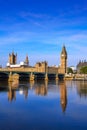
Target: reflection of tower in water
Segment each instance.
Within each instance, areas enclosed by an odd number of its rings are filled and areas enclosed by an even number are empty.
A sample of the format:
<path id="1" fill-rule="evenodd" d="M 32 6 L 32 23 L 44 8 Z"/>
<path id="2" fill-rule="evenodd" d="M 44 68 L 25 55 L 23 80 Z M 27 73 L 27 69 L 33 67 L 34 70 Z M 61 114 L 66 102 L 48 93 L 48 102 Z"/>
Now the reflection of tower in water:
<path id="1" fill-rule="evenodd" d="M 16 99 L 16 89 L 18 88 L 19 82 L 18 80 L 14 80 L 13 82 L 8 82 L 9 89 L 8 92 L 8 100 L 11 101 L 14 99 L 15 101 Z"/>
<path id="2" fill-rule="evenodd" d="M 64 111 L 65 113 L 67 102 L 67 91 L 65 82 L 61 82 L 59 83 L 60 91 L 60 100 L 63 113 Z"/>
<path id="3" fill-rule="evenodd" d="M 47 95 L 47 86 L 43 85 L 45 84 L 41 84 L 37 86 L 36 85 L 35 92 L 37 95 L 42 95 L 43 96 Z"/>
<path id="4" fill-rule="evenodd" d="M 28 96 L 28 87 L 25 87 L 23 91 L 23 93 L 25 97 L 26 100 Z"/>
<path id="5" fill-rule="evenodd" d="M 34 85 L 34 80 L 32 81 L 30 81 L 30 89 L 32 89 Z"/>
<path id="6" fill-rule="evenodd" d="M 8 96 L 8 100 L 11 101 L 14 99 L 15 101 L 16 99 L 16 91 L 10 87 L 9 86 Z"/>

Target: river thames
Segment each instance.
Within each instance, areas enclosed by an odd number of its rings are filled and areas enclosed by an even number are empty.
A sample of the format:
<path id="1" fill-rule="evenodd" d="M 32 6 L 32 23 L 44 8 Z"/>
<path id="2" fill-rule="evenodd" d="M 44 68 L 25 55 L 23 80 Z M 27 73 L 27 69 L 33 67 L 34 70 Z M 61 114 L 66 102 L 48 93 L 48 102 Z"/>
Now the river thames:
<path id="1" fill-rule="evenodd" d="M 61 81 L 55 82 L 57 81 L 51 81 L 47 82 L 43 81 L 32 82 L 30 83 L 27 81 L 18 81 L 9 83 L 6 81 L 0 81 L 0 130 L 59 130 L 68 130 L 68 129 L 72 130 L 77 129 L 82 130 L 87 130 L 87 81 Z"/>

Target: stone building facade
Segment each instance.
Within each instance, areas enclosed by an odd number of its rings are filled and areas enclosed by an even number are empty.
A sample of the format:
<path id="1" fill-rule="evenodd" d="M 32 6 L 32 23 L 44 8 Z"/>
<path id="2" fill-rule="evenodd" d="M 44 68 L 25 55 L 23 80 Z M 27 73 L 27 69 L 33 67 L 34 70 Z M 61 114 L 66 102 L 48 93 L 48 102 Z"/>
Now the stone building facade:
<path id="1" fill-rule="evenodd" d="M 15 55 L 14 52 L 11 53 L 13 54 L 9 54 L 9 64 L 16 64 L 17 60 L 17 52 Z"/>
<path id="2" fill-rule="evenodd" d="M 50 73 L 59 74 L 57 73 L 62 74 L 68 73 L 67 72 L 67 52 L 65 46 L 63 46 L 60 57 L 60 66 L 48 66 L 48 63 L 46 61 L 42 62 L 38 62 L 34 65 L 36 66 L 31 67 L 33 66 L 29 66 L 29 60 L 27 55 L 25 60 L 26 61 L 20 64 L 16 64 L 17 58 L 17 54 L 15 55 L 14 53 L 10 54 L 9 55 L 9 63 L 7 64 L 8 66 L 7 67 L 12 69 L 13 68 L 15 70 L 20 69 L 22 71 L 24 68 L 25 72 L 27 68 L 27 71 L 35 72 Z"/>
<path id="3" fill-rule="evenodd" d="M 79 61 L 79 62 L 76 67 L 77 69 L 77 73 L 80 73 L 80 69 L 83 67 L 87 66 L 87 61 L 85 60 L 83 61 Z"/>

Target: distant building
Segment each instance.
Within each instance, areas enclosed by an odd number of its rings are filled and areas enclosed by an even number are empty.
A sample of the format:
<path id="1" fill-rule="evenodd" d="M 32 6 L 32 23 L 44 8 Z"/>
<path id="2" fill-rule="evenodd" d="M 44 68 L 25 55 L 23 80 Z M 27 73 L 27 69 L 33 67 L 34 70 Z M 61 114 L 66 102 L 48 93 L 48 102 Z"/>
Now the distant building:
<path id="1" fill-rule="evenodd" d="M 6 66 L 8 67 L 15 68 L 24 67 L 28 67 L 29 65 L 29 61 L 28 56 L 27 54 L 26 58 L 24 62 L 23 61 L 18 64 L 17 63 L 17 52 L 15 55 L 14 52 L 11 53 L 13 54 L 9 54 L 9 57 L 8 62 Z"/>
<path id="2" fill-rule="evenodd" d="M 28 55 L 26 55 L 25 64 L 28 65 L 29 65 L 29 60 Z"/>
<path id="3" fill-rule="evenodd" d="M 76 67 L 77 69 L 77 73 L 80 73 L 80 69 L 83 67 L 87 66 L 87 61 L 85 60 L 83 61 L 79 61 L 79 62 Z"/>
<path id="4" fill-rule="evenodd" d="M 17 52 L 15 55 L 14 52 L 11 53 L 13 54 L 9 54 L 9 64 L 13 65 L 16 64 L 17 60 Z"/>

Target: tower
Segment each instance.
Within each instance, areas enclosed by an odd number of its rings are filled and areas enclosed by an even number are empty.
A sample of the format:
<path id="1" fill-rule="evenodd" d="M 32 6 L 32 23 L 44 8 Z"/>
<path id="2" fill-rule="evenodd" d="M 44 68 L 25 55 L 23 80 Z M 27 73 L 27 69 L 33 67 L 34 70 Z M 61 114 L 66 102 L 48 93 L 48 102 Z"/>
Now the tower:
<path id="1" fill-rule="evenodd" d="M 63 113 L 64 112 L 65 112 L 67 104 L 67 91 L 65 82 L 63 82 L 59 84 L 60 88 L 60 101 Z"/>
<path id="2" fill-rule="evenodd" d="M 26 57 L 25 61 L 26 65 L 29 65 L 29 61 L 28 56 L 27 54 Z"/>
<path id="3" fill-rule="evenodd" d="M 67 73 L 67 52 L 65 46 L 63 46 L 61 53 L 61 59 L 60 72 L 64 74 Z"/>
<path id="4" fill-rule="evenodd" d="M 16 64 L 17 60 L 17 54 L 13 54 L 15 53 L 13 51 L 12 54 L 9 54 L 9 64 Z"/>

